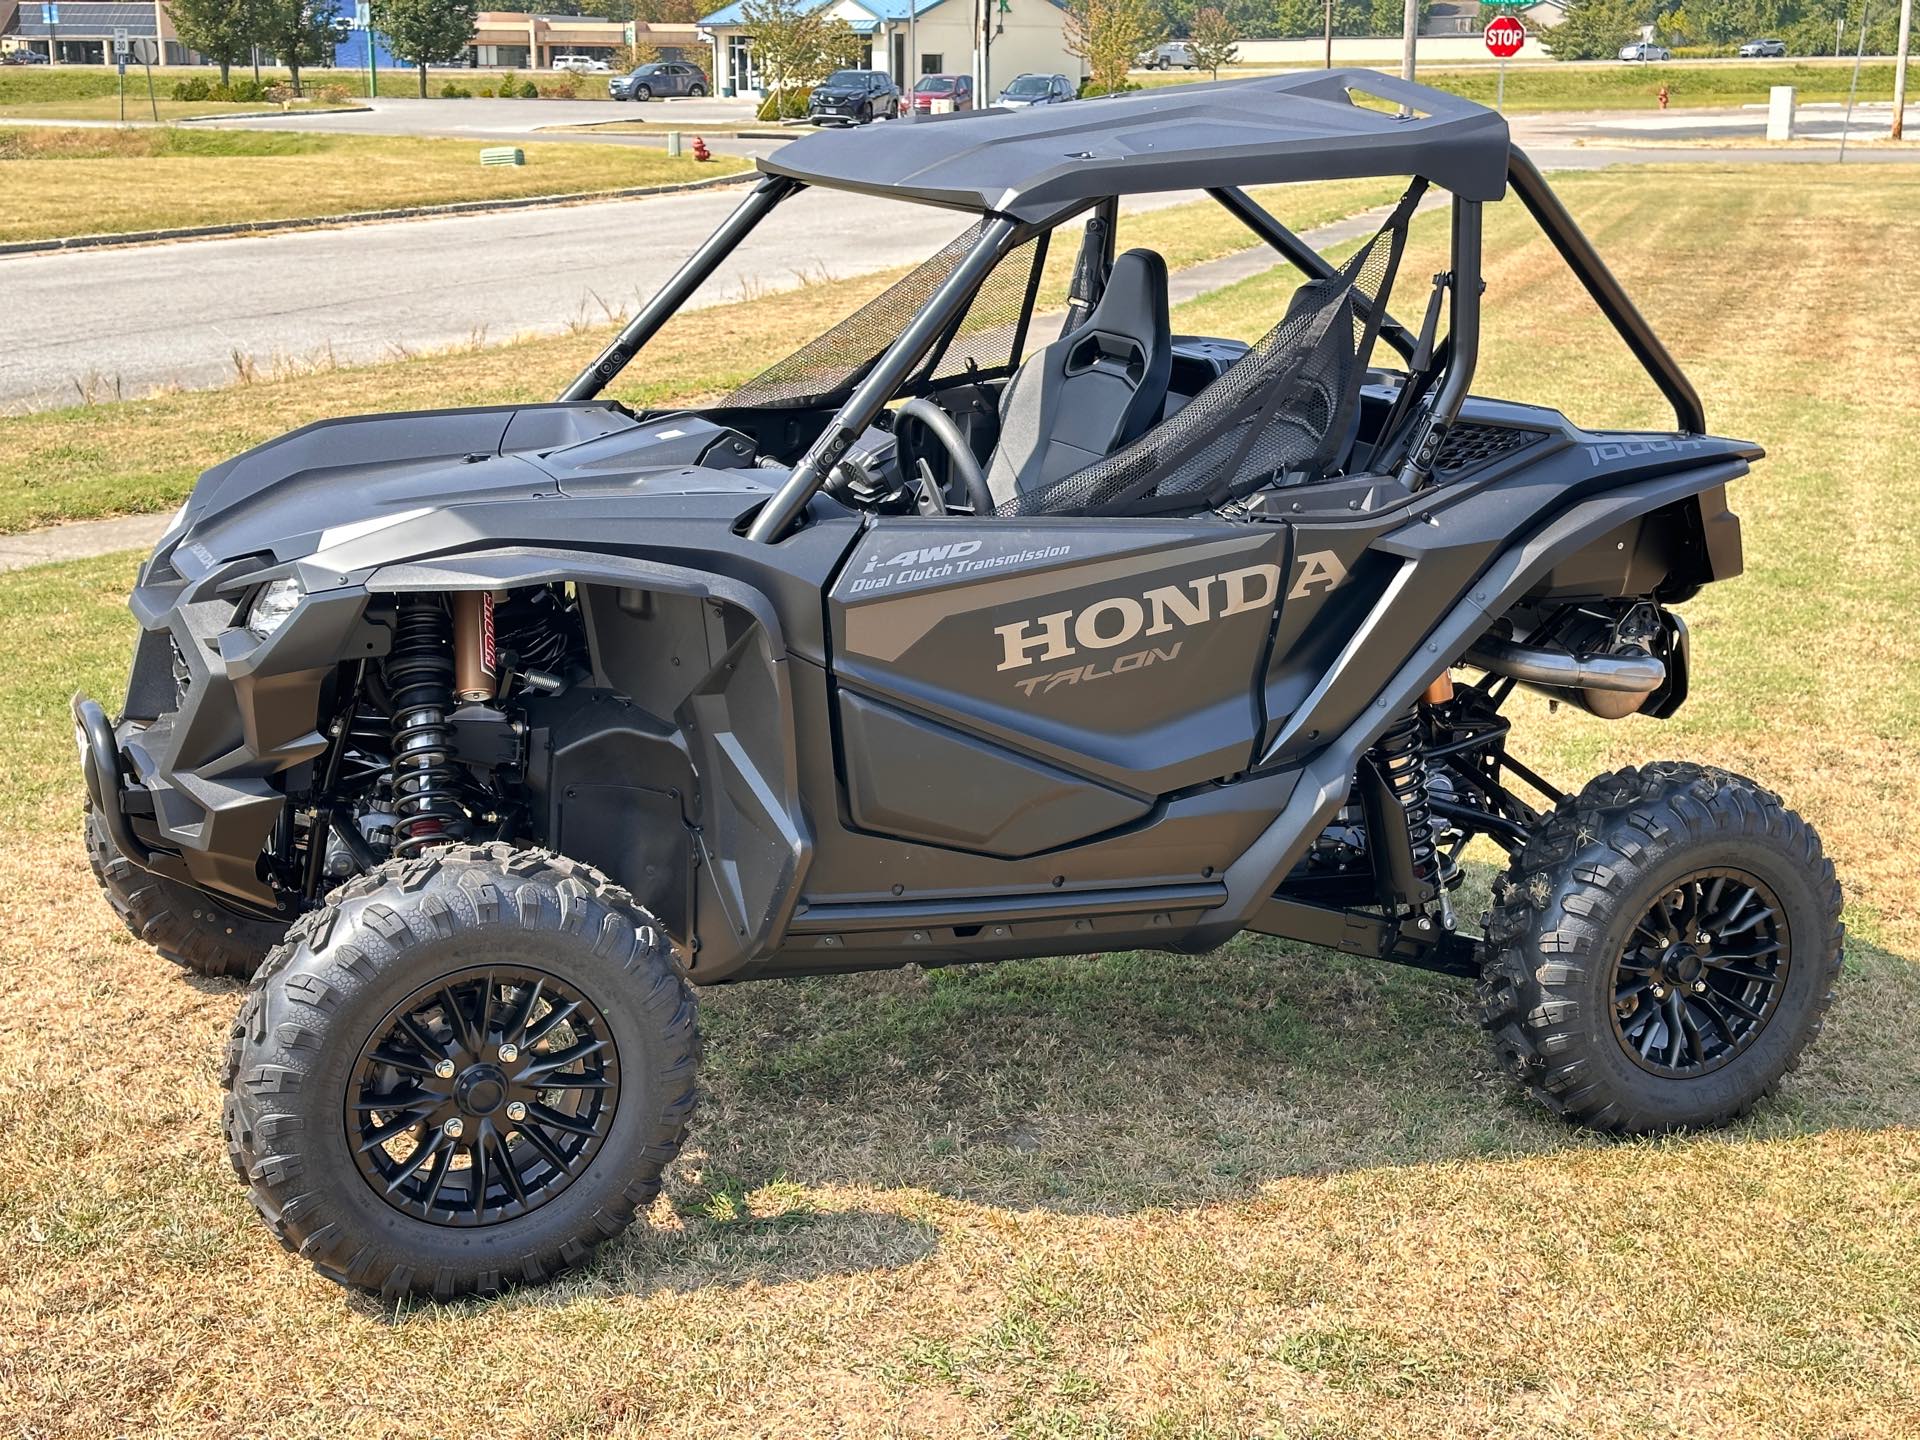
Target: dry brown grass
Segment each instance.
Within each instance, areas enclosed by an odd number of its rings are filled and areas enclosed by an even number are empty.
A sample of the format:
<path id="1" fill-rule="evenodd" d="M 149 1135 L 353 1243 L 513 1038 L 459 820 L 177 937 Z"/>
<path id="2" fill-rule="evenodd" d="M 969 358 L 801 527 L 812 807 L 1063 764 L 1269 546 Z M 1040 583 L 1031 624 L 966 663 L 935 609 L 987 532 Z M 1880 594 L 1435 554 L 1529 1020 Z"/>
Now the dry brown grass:
<path id="1" fill-rule="evenodd" d="M 1767 440 L 1775 456 L 1738 487 L 1750 573 L 1694 601 L 1697 694 L 1677 721 L 1612 724 L 1525 709 L 1519 745 L 1562 782 L 1641 754 L 1698 756 L 1759 773 L 1816 820 L 1850 890 L 1850 960 L 1827 1036 L 1776 1101 L 1724 1134 L 1612 1145 L 1551 1123 L 1492 1073 L 1457 984 L 1246 938 L 1207 958 L 1144 954 L 736 988 L 703 996 L 707 1097 L 694 1142 L 650 1219 L 581 1276 L 494 1302 L 388 1310 L 344 1295 L 271 1246 L 231 1180 L 218 1143 L 214 1066 L 238 989 L 187 981 L 120 931 L 94 895 L 71 835 L 78 803 L 61 700 L 74 683 L 106 690 L 120 662 L 126 557 L 18 576 L 0 585 L 0 628 L 34 638 L 0 677 L 0 819 L 14 839 L 0 857 L 9 924 L 0 942 L 0 1411 L 22 1435 L 984 1436 L 1909 1437 L 1920 1432 L 1920 1041 L 1920 886 L 1906 836 L 1920 808 L 1912 446 L 1920 293 L 1891 282 L 1884 256 L 1907 253 L 1920 175 L 1810 176 L 1688 172 L 1570 181 L 1568 196 L 1701 382 L 1714 424 Z M 1488 387 L 1658 418 L 1518 227 L 1495 229 Z M 1259 308 L 1251 286 L 1180 319 L 1227 330 Z M 1758 275 L 1767 277 L 1767 326 L 1729 321 Z M 1695 269 L 1668 268 L 1683 239 L 1704 251 Z"/>
<path id="2" fill-rule="evenodd" d="M 705 164 L 643 148 L 550 143 L 525 145 L 524 167 L 481 167 L 479 143 L 454 140 L 186 129 L 122 132 L 0 129 L 0 242 L 273 219 L 298 219 L 467 200 L 592 193 L 705 178 L 745 166 L 738 156 L 721 156 Z"/>

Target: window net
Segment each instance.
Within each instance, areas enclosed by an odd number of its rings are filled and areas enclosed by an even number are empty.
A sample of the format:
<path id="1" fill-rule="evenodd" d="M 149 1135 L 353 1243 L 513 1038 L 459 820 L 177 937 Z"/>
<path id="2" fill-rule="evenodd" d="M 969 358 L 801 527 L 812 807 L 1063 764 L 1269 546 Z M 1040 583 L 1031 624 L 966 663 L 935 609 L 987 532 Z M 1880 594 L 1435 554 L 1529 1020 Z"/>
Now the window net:
<path id="1" fill-rule="evenodd" d="M 753 378 L 719 402 L 725 408 L 814 409 L 843 400 L 872 365 L 889 348 L 980 241 L 984 221 L 961 233 L 918 267 L 812 341 Z M 1008 372 L 1018 361 L 1031 299 L 1045 260 L 1047 235 L 1042 234 L 1012 249 L 981 284 L 960 320 L 943 335 L 903 393 L 918 393 L 931 381 Z"/>
<path id="2" fill-rule="evenodd" d="M 1132 442 L 1084 469 L 1006 500 L 995 511 L 1002 515 L 1186 512 L 1216 507 L 1286 474 L 1320 479 L 1343 460 L 1353 438 L 1361 383 L 1404 245 L 1408 223 L 1425 185 L 1416 181 L 1375 235 L 1334 274 L 1299 287 L 1280 322 L 1186 406 Z"/>

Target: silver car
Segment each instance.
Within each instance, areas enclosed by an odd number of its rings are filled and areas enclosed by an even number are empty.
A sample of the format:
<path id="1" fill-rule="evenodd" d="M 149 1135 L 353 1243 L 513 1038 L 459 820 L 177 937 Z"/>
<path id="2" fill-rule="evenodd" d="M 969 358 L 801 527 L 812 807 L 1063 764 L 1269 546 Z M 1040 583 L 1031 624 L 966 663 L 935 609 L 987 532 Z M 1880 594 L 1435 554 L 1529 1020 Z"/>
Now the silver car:
<path id="1" fill-rule="evenodd" d="M 689 96 L 700 97 L 709 94 L 707 78 L 700 67 L 682 61 L 652 63 L 638 67 L 627 74 L 609 79 L 608 92 L 612 100 L 642 102 L 657 98 Z"/>
<path id="2" fill-rule="evenodd" d="M 1672 57 L 1670 49 L 1648 42 L 1640 42 L 1620 48 L 1619 59 L 1623 61 L 1638 62 L 1669 61 Z"/>
<path id="3" fill-rule="evenodd" d="M 1138 68 L 1166 71 L 1176 66 L 1190 71 L 1197 67 L 1197 61 L 1188 42 L 1183 40 L 1171 40 L 1158 45 L 1137 57 L 1136 64 Z"/>
<path id="4" fill-rule="evenodd" d="M 1068 102 L 1077 98 L 1077 87 L 1063 74 L 1023 73 L 1007 84 L 998 97 L 996 103 L 1000 108 L 1017 109 Z"/>

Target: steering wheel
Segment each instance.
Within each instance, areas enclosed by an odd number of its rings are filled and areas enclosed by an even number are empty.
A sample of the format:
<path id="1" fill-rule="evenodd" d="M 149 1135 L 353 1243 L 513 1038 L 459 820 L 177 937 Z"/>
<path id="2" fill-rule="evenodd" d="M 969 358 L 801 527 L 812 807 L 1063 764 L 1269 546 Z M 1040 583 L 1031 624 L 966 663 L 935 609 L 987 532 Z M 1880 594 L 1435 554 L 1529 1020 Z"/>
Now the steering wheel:
<path id="1" fill-rule="evenodd" d="M 951 416 L 932 400 L 922 397 L 913 397 L 900 406 L 897 413 L 899 417 L 912 417 L 933 434 L 947 454 L 952 473 L 963 485 L 976 516 L 992 515 L 995 506 L 992 494 L 980 465 L 960 428 Z"/>

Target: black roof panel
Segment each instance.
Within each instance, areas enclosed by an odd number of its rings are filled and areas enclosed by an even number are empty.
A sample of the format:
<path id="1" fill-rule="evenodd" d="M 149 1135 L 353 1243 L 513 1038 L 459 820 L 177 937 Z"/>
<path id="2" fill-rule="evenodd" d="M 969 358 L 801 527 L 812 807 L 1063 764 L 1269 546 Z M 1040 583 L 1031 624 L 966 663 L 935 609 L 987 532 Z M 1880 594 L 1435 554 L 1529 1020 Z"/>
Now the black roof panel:
<path id="1" fill-rule="evenodd" d="M 826 187 L 870 192 L 972 211 L 994 211 L 1037 223 L 1088 200 L 1114 195 L 1385 175 L 1417 175 L 1468 199 L 1497 200 L 1504 194 L 1510 142 L 1503 118 L 1474 102 L 1366 69 L 1308 71 L 1216 83 L 1166 87 L 1071 104 L 1010 112 L 991 110 L 819 133 L 796 141 L 758 162 L 761 170 Z M 1415 110 L 1411 118 L 1353 103 L 1350 89 Z"/>

